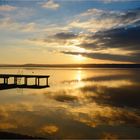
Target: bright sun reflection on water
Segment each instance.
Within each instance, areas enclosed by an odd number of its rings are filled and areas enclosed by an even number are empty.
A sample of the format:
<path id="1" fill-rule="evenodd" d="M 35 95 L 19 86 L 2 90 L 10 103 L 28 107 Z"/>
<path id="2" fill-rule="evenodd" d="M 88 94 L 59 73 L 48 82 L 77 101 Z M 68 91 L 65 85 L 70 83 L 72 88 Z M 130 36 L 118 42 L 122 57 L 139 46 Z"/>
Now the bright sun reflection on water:
<path id="1" fill-rule="evenodd" d="M 84 87 L 85 84 L 84 83 L 82 80 L 84 75 L 84 71 L 81 70 L 81 68 L 78 68 L 78 71 L 77 71 L 75 79 L 77 84 L 76 85 L 77 88 L 82 87 Z"/>
<path id="2" fill-rule="evenodd" d="M 77 81 L 80 82 L 81 80 L 81 71 L 80 69 L 77 73 Z"/>

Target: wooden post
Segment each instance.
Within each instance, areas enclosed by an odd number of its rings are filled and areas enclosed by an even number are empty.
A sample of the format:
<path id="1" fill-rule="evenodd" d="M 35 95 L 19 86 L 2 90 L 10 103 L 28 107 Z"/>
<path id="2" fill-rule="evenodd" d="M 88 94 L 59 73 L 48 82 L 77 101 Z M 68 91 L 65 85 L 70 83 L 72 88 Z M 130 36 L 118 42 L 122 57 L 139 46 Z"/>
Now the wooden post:
<path id="1" fill-rule="evenodd" d="M 27 77 L 24 77 L 24 84 L 27 85 Z"/>
<path id="2" fill-rule="evenodd" d="M 48 87 L 48 76 L 46 79 L 46 84 Z"/>
<path id="3" fill-rule="evenodd" d="M 14 84 L 17 85 L 17 77 L 14 77 Z"/>
<path id="4" fill-rule="evenodd" d="M 8 78 L 6 78 L 6 84 L 8 84 Z"/>
<path id="5" fill-rule="evenodd" d="M 38 87 L 40 84 L 40 78 L 38 76 Z"/>
<path id="6" fill-rule="evenodd" d="M 36 76 L 35 78 L 35 84 L 37 87 L 37 85 L 38 80 Z"/>
<path id="7" fill-rule="evenodd" d="M 8 84 L 8 77 L 4 77 L 4 84 Z"/>
<path id="8" fill-rule="evenodd" d="M 6 78 L 4 76 L 4 84 L 6 84 Z"/>

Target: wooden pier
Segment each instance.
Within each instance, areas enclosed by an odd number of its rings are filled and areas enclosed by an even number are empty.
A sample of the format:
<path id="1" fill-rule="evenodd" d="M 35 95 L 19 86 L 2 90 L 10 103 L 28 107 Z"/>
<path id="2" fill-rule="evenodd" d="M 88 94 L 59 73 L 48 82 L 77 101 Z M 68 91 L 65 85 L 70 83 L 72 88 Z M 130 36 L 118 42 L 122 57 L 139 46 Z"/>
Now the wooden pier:
<path id="1" fill-rule="evenodd" d="M 49 87 L 48 82 L 49 75 L 26 75 L 10 74 L 0 74 L 0 79 L 3 79 L 3 83 L 0 84 L 0 90 L 4 89 L 17 88 L 44 88 Z M 34 85 L 29 85 L 28 83 L 28 79 L 30 79 L 30 78 L 34 79 Z M 46 79 L 45 84 L 46 85 L 41 85 L 40 83 L 40 79 Z M 18 80 L 21 79 L 19 80 L 23 79 L 23 83 L 22 84 L 20 83 L 19 85 Z M 11 83 L 13 84 L 9 83 L 9 79 L 13 79 L 13 83 Z"/>

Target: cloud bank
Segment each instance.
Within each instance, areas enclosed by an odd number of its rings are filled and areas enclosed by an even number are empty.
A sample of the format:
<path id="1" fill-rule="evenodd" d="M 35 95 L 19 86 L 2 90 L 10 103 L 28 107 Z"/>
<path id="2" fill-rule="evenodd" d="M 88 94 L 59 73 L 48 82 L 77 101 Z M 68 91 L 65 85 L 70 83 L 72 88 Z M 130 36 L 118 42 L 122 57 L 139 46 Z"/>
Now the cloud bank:
<path id="1" fill-rule="evenodd" d="M 139 47 L 140 41 L 140 10 L 139 8 L 137 9 L 129 10 L 124 12 L 106 11 L 94 9 L 91 9 L 80 15 L 78 20 L 71 23 L 69 25 L 75 28 L 80 28 L 88 32 L 88 37 L 87 34 L 83 41 L 82 39 L 79 45 L 77 46 L 85 49 L 90 51 L 82 53 L 73 51 L 71 52 L 67 52 L 63 51 L 63 53 L 67 54 L 76 55 L 80 54 L 85 57 L 104 60 L 109 60 L 121 62 L 130 62 L 139 63 L 140 61 L 139 57 L 140 55 L 140 45 Z"/>

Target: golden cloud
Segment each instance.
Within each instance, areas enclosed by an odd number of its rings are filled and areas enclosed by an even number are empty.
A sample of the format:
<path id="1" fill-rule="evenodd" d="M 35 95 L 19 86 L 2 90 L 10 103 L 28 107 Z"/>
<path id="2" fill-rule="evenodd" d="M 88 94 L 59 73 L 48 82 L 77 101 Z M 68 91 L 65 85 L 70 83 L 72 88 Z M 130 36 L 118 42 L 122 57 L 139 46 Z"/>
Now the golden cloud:
<path id="1" fill-rule="evenodd" d="M 50 125 L 47 125 L 43 126 L 40 130 L 40 132 L 45 133 L 53 134 L 57 132 L 59 129 L 57 126 L 49 124 Z"/>

